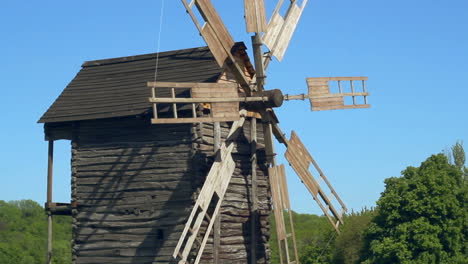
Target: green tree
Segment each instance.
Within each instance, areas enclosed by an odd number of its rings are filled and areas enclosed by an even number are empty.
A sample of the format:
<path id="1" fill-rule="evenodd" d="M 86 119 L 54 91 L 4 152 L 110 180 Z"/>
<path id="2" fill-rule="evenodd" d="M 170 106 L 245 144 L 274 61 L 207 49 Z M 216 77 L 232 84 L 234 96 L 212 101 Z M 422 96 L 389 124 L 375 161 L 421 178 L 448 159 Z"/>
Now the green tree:
<path id="1" fill-rule="evenodd" d="M 466 159 L 465 154 L 465 152 L 463 146 L 463 142 L 459 141 L 458 141 L 451 147 L 453 158 L 454 164 L 458 169 L 462 170 L 464 167 Z"/>
<path id="2" fill-rule="evenodd" d="M 376 217 L 372 221 L 366 233 L 366 239 L 362 259 L 364 263 L 392 264 L 399 263 L 407 264 L 412 263 L 428 264 L 433 263 L 466 263 L 467 255 L 466 249 L 467 223 L 467 209 L 465 205 L 466 188 L 462 182 L 462 172 L 455 166 L 450 164 L 444 155 L 440 154 L 432 156 L 422 163 L 419 168 L 409 167 L 402 172 L 402 177 L 385 179 L 386 188 L 377 203 Z"/>
<path id="3" fill-rule="evenodd" d="M 459 140 L 450 148 L 447 147 L 444 151 L 444 153 L 447 157 L 449 162 L 450 163 L 454 165 L 462 172 L 463 176 L 463 180 L 466 185 L 468 182 L 468 167 L 465 166 L 466 158 L 465 152 L 463 146 L 463 142 Z"/>
<path id="4" fill-rule="evenodd" d="M 337 264 L 353 264 L 358 262 L 364 243 L 364 234 L 375 214 L 375 210 L 365 208 L 359 212 L 351 212 L 351 214 L 344 216 L 344 225 L 342 226 L 340 235 L 336 237 L 332 251 L 333 259 L 332 263 Z"/>
<path id="5" fill-rule="evenodd" d="M 47 231 L 47 222 L 43 207 L 31 200 L 26 200 L 6 202 L 0 200 L 0 264 L 40 264 L 44 263 L 46 255 Z M 71 217 L 63 216 L 54 216 L 54 236 L 53 241 L 54 255 L 53 262 L 62 264 L 71 263 Z"/>

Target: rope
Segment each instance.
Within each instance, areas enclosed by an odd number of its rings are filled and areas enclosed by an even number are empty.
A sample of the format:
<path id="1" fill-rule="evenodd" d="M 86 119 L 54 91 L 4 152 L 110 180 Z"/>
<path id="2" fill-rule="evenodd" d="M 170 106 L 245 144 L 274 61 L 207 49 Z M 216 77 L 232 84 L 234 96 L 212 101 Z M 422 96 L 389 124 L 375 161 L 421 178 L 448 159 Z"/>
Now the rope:
<path id="1" fill-rule="evenodd" d="M 157 43 L 157 52 L 156 61 L 154 78 L 154 82 L 158 81 L 157 80 L 157 76 L 158 72 L 159 61 L 160 45 L 162 28 L 164 12 L 164 0 L 161 0 L 161 4 L 160 19 L 158 36 Z"/>
<path id="2" fill-rule="evenodd" d="M 334 231 L 333 233 L 329 240 L 325 246 L 322 250 L 320 254 L 317 258 L 319 260 L 320 258 L 323 254 L 327 248 L 330 243 L 336 235 L 336 234 Z"/>

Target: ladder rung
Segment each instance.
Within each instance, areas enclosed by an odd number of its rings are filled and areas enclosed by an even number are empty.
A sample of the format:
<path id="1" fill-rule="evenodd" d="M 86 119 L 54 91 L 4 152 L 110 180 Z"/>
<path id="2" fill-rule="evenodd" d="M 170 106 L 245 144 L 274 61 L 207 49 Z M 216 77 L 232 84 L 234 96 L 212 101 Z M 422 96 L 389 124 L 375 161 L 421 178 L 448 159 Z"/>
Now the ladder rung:
<path id="1" fill-rule="evenodd" d="M 211 222 L 211 217 L 207 214 L 205 214 L 205 218 L 210 222 Z"/>
<path id="2" fill-rule="evenodd" d="M 196 236 L 195 237 L 195 241 L 196 241 L 201 245 L 202 245 L 202 241 Z M 194 232 L 191 227 L 190 229 L 189 227 L 188 231 L 192 234 L 194 234 Z"/>

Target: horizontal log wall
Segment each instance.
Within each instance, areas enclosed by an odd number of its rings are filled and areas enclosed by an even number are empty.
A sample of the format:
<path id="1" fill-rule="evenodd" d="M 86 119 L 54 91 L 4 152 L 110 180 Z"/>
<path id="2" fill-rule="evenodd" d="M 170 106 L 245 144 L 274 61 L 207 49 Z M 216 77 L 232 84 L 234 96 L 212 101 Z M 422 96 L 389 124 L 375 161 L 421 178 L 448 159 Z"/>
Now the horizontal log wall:
<path id="1" fill-rule="evenodd" d="M 203 184 L 213 160 L 213 124 L 151 125 L 149 119 L 135 118 L 114 119 L 83 121 L 76 124 L 73 129 L 72 152 L 72 201 L 77 203 L 77 208 L 73 212 L 73 264 L 123 263 L 172 263 L 172 254 L 197 195 Z M 246 122 L 234 150 L 233 157 L 237 165 L 221 209 L 221 244 L 220 253 L 221 263 L 248 263 L 250 251 L 251 166 L 250 161 L 250 122 Z M 267 242 L 269 238 L 269 227 L 268 216 L 271 210 L 269 198 L 269 187 L 265 165 L 257 167 L 260 219 L 258 237 L 257 263 L 269 263 Z M 202 263 L 212 263 L 212 240 L 210 239 L 203 255 Z M 225 138 L 230 126 L 224 122 L 222 126 L 222 137 Z M 263 143 L 263 131 L 259 125 L 258 134 L 258 141 Z M 264 152 L 259 149 L 259 164 L 264 164 Z"/>
<path id="2" fill-rule="evenodd" d="M 74 237 L 73 260 L 75 264 L 114 263 L 170 263 L 175 245 L 190 211 L 194 192 L 198 186 L 192 180 L 194 169 L 193 163 L 195 152 L 193 148 L 192 125 L 171 125 L 151 126 L 149 119 L 124 118 L 118 119 L 83 121 L 75 126 L 72 147 L 72 199 L 78 206 L 73 213 L 73 233 Z"/>

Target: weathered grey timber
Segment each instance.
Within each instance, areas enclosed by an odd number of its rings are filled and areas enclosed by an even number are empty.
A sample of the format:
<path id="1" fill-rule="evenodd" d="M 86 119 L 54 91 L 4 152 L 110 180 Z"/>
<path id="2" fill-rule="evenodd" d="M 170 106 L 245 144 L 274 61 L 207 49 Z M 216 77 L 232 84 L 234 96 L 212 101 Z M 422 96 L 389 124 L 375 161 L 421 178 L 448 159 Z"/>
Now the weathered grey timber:
<path id="1" fill-rule="evenodd" d="M 197 190 L 201 188 L 213 160 L 213 124 L 151 125 L 148 118 L 121 118 L 118 123 L 113 119 L 82 121 L 75 125 L 77 133 L 72 142 L 72 202 L 76 202 L 77 206 L 73 211 L 73 231 L 74 241 L 73 250 L 74 264 L 109 263 L 171 263 L 173 250 L 196 197 Z M 237 147 L 233 152 L 236 168 L 221 208 L 221 231 L 219 256 L 221 263 L 247 263 L 251 248 L 251 199 L 250 122 L 246 122 L 237 142 Z M 258 149 L 259 165 L 257 172 L 259 202 L 258 204 L 261 227 L 257 244 L 257 263 L 268 263 L 267 244 L 269 237 L 268 215 L 270 214 L 269 189 L 263 150 Z M 212 242 L 210 239 L 203 255 L 202 263 L 212 263 Z M 221 123 L 222 139 L 227 135 L 229 127 L 227 123 Z M 257 139 L 261 145 L 263 139 L 263 130 L 257 129 Z"/>
<path id="2" fill-rule="evenodd" d="M 46 140 L 69 139 L 72 145 L 71 178 L 72 182 L 73 252 L 73 264 L 98 264 L 107 263 L 128 264 L 173 263 L 172 254 L 194 203 L 214 160 L 214 125 L 208 123 L 151 125 L 151 104 L 143 101 L 150 95 L 145 81 L 152 80 L 151 71 L 154 54 L 84 63 L 83 69 L 41 119 L 45 124 Z M 248 118 L 237 138 L 233 152 L 236 167 L 221 207 L 219 263 L 251 263 L 252 203 L 252 157 L 250 118 Z M 167 55 L 161 66 L 168 69 L 160 75 L 168 81 L 218 81 L 222 73 L 207 48 L 194 49 L 162 53 Z M 263 128 L 257 125 L 257 166 L 256 170 L 258 202 L 257 206 L 256 263 L 269 263 L 269 216 L 271 212 L 269 182 L 263 145 Z M 213 263 L 213 240 L 209 238 L 201 263 Z M 229 131 L 230 123 L 220 123 L 221 141 L 224 141 Z M 169 64 L 164 64 L 165 59 L 167 63 L 180 60 L 174 69 L 175 73 L 170 73 Z M 112 113 L 111 106 L 120 102 L 122 106 Z M 143 94 L 142 101 L 134 101 L 138 94 Z M 137 94 L 126 98 L 125 93 Z M 205 67 L 197 68 L 198 62 Z M 194 54 L 200 54 L 198 60 Z M 98 104 L 101 100 L 107 103 Z M 85 75 L 93 71 L 91 76 Z"/>

